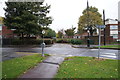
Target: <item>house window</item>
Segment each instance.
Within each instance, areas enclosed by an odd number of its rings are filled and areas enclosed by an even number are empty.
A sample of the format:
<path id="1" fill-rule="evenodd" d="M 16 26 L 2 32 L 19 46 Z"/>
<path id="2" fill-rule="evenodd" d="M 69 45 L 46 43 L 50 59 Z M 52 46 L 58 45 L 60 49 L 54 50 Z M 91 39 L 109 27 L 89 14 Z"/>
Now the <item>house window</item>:
<path id="1" fill-rule="evenodd" d="M 111 30 L 116 29 L 118 29 L 118 26 L 114 25 L 111 25 L 110 28 Z"/>
<path id="2" fill-rule="evenodd" d="M 116 31 L 110 31 L 110 34 L 118 34 L 118 30 L 114 30 Z"/>
<path id="3" fill-rule="evenodd" d="M 118 39 L 118 35 L 116 34 L 111 34 L 111 37 L 112 35 L 114 39 Z"/>
<path id="4" fill-rule="evenodd" d="M 79 35 L 78 38 L 81 38 Z"/>

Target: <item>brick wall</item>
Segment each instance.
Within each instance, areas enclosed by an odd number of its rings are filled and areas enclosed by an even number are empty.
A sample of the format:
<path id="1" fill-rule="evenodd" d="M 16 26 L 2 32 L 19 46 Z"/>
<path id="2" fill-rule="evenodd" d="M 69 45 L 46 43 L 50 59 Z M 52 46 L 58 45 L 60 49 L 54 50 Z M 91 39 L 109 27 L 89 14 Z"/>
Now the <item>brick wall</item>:
<path id="1" fill-rule="evenodd" d="M 98 44 L 99 40 L 99 36 L 94 36 L 90 37 L 90 40 L 94 42 L 94 44 Z M 114 42 L 113 37 L 111 36 L 106 36 L 106 44 L 110 44 L 110 43 Z M 104 36 L 101 36 L 101 44 L 105 43 L 104 42 Z M 88 37 L 86 35 L 85 39 L 85 43 L 88 42 L 86 41 Z"/>
<path id="2" fill-rule="evenodd" d="M 2 34 L 3 38 L 12 38 L 13 36 L 13 31 L 9 29 L 5 26 L 2 26 Z"/>

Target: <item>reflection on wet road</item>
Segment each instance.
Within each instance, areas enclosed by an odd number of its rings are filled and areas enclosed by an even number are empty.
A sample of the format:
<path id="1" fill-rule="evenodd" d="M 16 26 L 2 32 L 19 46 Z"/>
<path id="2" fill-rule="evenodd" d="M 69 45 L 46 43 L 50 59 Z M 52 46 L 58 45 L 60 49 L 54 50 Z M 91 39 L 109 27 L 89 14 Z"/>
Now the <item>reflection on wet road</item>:
<path id="1" fill-rule="evenodd" d="M 44 53 L 54 55 L 58 55 L 62 56 L 60 55 L 67 56 L 88 56 L 97 57 L 98 49 L 93 49 L 79 48 L 74 48 L 70 46 L 72 45 L 68 44 L 55 44 L 50 47 L 46 47 L 44 50 Z M 39 53 L 37 54 L 41 53 L 42 49 L 39 47 L 33 47 L 35 48 L 31 47 L 17 47 L 15 48 L 2 48 L 2 60 L 12 59 L 13 58 L 22 56 L 27 55 L 32 55 L 35 53 Z M 103 57 L 115 59 L 117 58 L 116 55 L 118 56 L 118 50 L 101 49 L 101 57 Z M 23 54 L 23 52 L 29 53 L 27 54 Z M 18 54 L 17 52 L 22 52 Z M 32 54 L 28 54 L 30 53 L 34 53 Z"/>

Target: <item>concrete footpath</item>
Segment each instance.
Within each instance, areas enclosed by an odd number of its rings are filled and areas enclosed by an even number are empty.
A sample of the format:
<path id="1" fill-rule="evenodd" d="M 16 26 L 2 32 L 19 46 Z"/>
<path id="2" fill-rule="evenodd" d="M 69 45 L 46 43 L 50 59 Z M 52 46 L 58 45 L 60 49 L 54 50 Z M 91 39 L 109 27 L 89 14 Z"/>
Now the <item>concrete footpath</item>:
<path id="1" fill-rule="evenodd" d="M 61 64 L 64 60 L 65 57 L 63 56 L 53 55 L 49 57 L 41 63 L 37 65 L 37 66 L 32 69 L 28 70 L 25 74 L 22 75 L 18 78 L 50 78 L 48 79 L 53 78 L 54 78 L 54 77 L 56 74 L 58 70 L 59 66 L 59 64 Z"/>

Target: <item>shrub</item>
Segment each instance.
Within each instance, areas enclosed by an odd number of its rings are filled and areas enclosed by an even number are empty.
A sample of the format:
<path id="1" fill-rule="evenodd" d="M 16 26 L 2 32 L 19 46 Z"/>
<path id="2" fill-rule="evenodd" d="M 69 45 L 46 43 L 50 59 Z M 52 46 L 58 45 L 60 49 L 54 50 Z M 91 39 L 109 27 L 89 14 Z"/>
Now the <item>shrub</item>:
<path id="1" fill-rule="evenodd" d="M 78 45 L 82 44 L 82 40 L 76 39 L 72 39 L 69 41 L 73 44 L 80 44 Z"/>
<path id="2" fill-rule="evenodd" d="M 9 40 L 4 40 L 4 44 L 2 45 L 40 45 L 43 41 L 42 39 L 36 40 L 38 39 L 11 39 Z M 53 39 L 48 39 L 44 40 L 45 43 L 46 45 L 53 44 Z"/>
<path id="3" fill-rule="evenodd" d="M 69 43 L 69 40 L 67 39 L 57 39 L 56 42 L 59 43 Z"/>
<path id="4" fill-rule="evenodd" d="M 95 44 L 94 41 L 95 40 L 90 40 L 90 44 Z"/>

